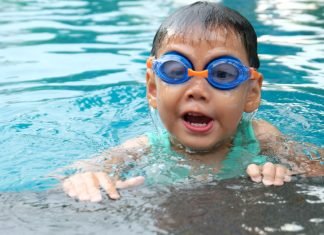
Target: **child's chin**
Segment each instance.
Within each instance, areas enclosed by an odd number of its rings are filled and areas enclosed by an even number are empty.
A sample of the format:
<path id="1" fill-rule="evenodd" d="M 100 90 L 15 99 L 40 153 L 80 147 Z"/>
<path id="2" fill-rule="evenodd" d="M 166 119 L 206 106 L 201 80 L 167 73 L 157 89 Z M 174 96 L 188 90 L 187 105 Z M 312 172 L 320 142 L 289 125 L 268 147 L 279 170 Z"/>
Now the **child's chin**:
<path id="1" fill-rule="evenodd" d="M 174 145 L 186 150 L 188 152 L 193 152 L 191 153 L 200 152 L 209 152 L 220 146 L 216 144 L 208 142 L 208 139 L 203 139 L 202 137 L 190 139 L 191 138 L 182 138 L 184 139 L 179 138 L 179 139 L 173 136 L 173 138 L 171 138 L 171 141 Z"/>
<path id="2" fill-rule="evenodd" d="M 185 149 L 189 152 L 210 152 L 214 147 L 215 146 L 205 145 L 197 145 L 197 143 L 195 144 L 188 144 L 184 145 Z"/>
<path id="3" fill-rule="evenodd" d="M 183 146 L 185 146 L 185 150 L 186 149 L 191 152 L 207 152 L 216 151 L 223 148 L 224 146 L 228 146 L 227 142 L 224 141 L 215 143 L 194 141 L 195 142 L 188 143 L 190 142 L 184 143 L 183 142 Z"/>

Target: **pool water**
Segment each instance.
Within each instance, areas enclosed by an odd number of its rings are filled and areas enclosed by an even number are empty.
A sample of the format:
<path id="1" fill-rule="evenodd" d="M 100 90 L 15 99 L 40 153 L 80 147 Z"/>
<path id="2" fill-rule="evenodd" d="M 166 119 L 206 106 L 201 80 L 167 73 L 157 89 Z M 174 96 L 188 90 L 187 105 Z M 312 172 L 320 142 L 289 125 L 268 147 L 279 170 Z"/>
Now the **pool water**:
<path id="1" fill-rule="evenodd" d="M 145 95 L 145 60 L 149 54 L 152 40 L 155 32 L 164 17 L 189 1 L 171 0 L 158 1 L 76 0 L 63 0 L 51 1 L 29 0 L 23 1 L 5 0 L 0 3 L 0 200 L 5 215 L 0 216 L 0 224 L 4 231 L 31 233 L 36 231 L 53 233 L 61 231 L 78 233 L 93 222 L 98 228 L 86 228 L 88 233 L 104 231 L 105 228 L 127 234 L 131 231 L 135 233 L 179 233 L 187 231 L 197 231 L 201 227 L 179 221 L 181 217 L 191 221 L 210 220 L 215 217 L 204 218 L 213 210 L 206 205 L 215 204 L 212 199 L 220 190 L 218 201 L 226 204 L 226 196 L 234 194 L 233 199 L 245 200 L 255 193 L 256 198 L 246 204 L 257 210 L 257 204 L 266 211 L 270 205 L 275 204 L 284 209 L 272 213 L 284 213 L 288 219 L 284 224 L 279 220 L 270 226 L 265 219 L 255 226 L 249 219 L 237 222 L 241 234 L 276 234 L 280 232 L 303 233 L 324 231 L 323 210 L 313 205 L 320 205 L 323 209 L 323 179 L 297 181 L 275 192 L 268 188 L 253 186 L 246 180 L 228 181 L 228 186 L 216 184 L 214 189 L 210 186 L 200 186 L 198 196 L 192 188 L 172 188 L 155 189 L 141 188 L 124 192 L 124 199 L 117 202 L 106 201 L 95 205 L 78 203 L 64 196 L 59 187 L 59 181 L 50 177 L 56 170 L 82 159 L 88 159 L 106 149 L 122 143 L 126 140 L 153 130 Z M 261 106 L 256 116 L 274 124 L 286 135 L 298 141 L 323 146 L 324 78 L 324 18 L 323 13 L 324 5 L 322 1 L 293 0 L 288 3 L 279 0 L 237 1 L 223 0 L 223 4 L 238 10 L 252 22 L 258 35 L 261 70 L 265 78 Z M 181 199 L 170 195 L 181 195 L 192 203 L 206 202 L 202 207 L 196 206 L 197 212 L 188 211 L 174 217 Z M 300 217 L 296 218 L 284 211 L 300 206 L 300 201 L 309 215 L 306 222 Z M 50 219 L 35 221 L 28 219 L 29 210 L 35 214 L 45 213 Z M 169 212 L 155 221 L 152 217 L 169 207 Z M 236 207 L 241 212 L 252 213 L 242 204 L 236 203 Z M 62 213 L 61 219 L 54 223 L 51 219 Z M 187 228 L 182 230 L 174 224 L 180 223 Z M 212 212 L 217 213 L 227 209 L 222 207 Z M 288 204 L 290 195 L 295 201 Z M 226 226 L 222 223 L 231 235 L 230 226 Z M 113 220 L 109 216 L 108 208 L 112 212 Z M 204 233 L 212 232 L 208 226 Z M 310 204 L 308 200 L 313 200 L 317 204 Z M 96 215 L 102 219 L 95 222 Z M 311 191 L 319 192 L 312 196 Z M 122 222 L 128 221 L 129 227 Z M 124 208 L 122 214 L 118 208 Z M 201 199 L 205 194 L 208 199 Z"/>

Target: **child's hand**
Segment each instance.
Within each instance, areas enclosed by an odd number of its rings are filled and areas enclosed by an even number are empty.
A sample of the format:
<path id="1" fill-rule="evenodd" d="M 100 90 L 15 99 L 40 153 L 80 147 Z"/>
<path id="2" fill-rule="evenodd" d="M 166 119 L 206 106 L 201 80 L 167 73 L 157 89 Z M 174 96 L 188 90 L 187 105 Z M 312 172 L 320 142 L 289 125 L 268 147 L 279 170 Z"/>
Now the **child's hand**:
<path id="1" fill-rule="evenodd" d="M 118 180 L 116 181 L 109 177 L 106 173 L 102 172 L 88 172 L 76 174 L 64 180 L 63 185 L 64 191 L 71 197 L 76 198 L 82 201 L 88 201 L 97 202 L 102 200 L 102 196 L 100 192 L 100 188 L 103 188 L 108 195 L 112 199 L 119 199 L 120 196 L 117 190 L 118 189 L 126 188 L 136 186 L 142 184 L 144 181 L 144 177 L 140 176 L 131 178 L 127 180 L 123 181 Z"/>
<path id="2" fill-rule="evenodd" d="M 255 164 L 251 164 L 248 166 L 246 171 L 252 181 L 257 182 L 262 182 L 264 185 L 269 186 L 271 185 L 280 186 L 284 184 L 284 182 L 290 182 L 291 180 L 291 172 L 285 167 L 281 165 L 274 164 L 270 162 L 266 162 L 263 166 L 259 166 Z"/>

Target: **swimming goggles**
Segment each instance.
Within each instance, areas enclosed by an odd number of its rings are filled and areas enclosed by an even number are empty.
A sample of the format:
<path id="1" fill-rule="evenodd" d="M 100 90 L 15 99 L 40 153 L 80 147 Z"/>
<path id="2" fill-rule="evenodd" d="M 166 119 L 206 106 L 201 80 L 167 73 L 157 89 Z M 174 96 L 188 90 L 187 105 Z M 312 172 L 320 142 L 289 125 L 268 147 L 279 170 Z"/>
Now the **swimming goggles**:
<path id="1" fill-rule="evenodd" d="M 259 79 L 263 76 L 253 68 L 243 65 L 239 59 L 229 56 L 225 56 L 219 57 L 209 62 L 203 71 L 194 71 L 192 64 L 187 58 L 176 52 L 170 52 L 163 55 L 158 59 L 149 58 L 147 61 L 147 67 L 152 68 L 154 72 L 160 79 L 169 84 L 180 84 L 184 83 L 194 76 L 198 77 L 207 78 L 208 83 L 215 88 L 225 90 L 232 89 L 249 79 Z"/>

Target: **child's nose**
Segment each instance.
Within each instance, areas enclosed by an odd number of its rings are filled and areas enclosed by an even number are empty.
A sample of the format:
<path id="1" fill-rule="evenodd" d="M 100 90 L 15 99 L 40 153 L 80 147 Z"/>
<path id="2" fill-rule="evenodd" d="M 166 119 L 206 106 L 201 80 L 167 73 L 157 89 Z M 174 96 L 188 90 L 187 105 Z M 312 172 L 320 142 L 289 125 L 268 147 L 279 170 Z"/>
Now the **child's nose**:
<path id="1" fill-rule="evenodd" d="M 191 99 L 207 101 L 210 99 L 210 89 L 211 87 L 208 82 L 206 78 L 198 76 L 194 76 L 196 77 L 191 77 L 188 85 L 188 89 L 186 91 L 186 95 L 185 95 L 187 99 Z"/>

